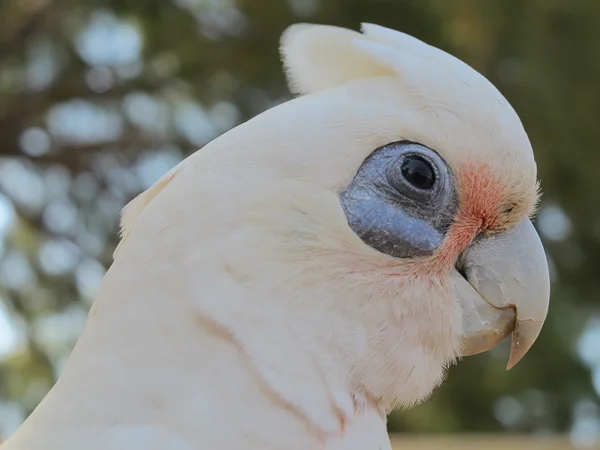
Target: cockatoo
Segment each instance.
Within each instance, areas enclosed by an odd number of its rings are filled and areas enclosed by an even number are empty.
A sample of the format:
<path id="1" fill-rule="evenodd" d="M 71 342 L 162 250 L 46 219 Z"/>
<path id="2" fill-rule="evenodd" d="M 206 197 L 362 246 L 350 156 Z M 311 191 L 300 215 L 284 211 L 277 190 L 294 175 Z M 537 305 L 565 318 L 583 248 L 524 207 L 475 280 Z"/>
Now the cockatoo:
<path id="1" fill-rule="evenodd" d="M 283 34 L 281 47 L 289 84 L 296 97 L 231 130 L 182 162 L 123 209 L 121 240 L 82 334 L 57 384 L 1 450 L 209 450 L 272 449 L 371 450 L 390 449 L 385 416 L 393 407 L 409 407 L 427 398 L 443 378 L 447 367 L 460 357 L 488 350 L 512 333 L 511 367 L 528 351 L 541 329 L 548 308 L 550 284 L 544 250 L 529 218 L 539 197 L 536 167 L 530 143 L 516 112 L 488 80 L 460 60 L 403 33 L 366 23 L 360 32 L 323 25 L 294 25 Z"/>

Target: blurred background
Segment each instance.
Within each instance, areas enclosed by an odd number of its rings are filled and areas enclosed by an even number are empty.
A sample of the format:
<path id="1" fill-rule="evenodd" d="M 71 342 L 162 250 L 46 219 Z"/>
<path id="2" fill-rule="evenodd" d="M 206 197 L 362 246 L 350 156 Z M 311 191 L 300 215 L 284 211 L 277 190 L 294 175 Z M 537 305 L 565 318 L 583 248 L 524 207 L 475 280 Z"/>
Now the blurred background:
<path id="1" fill-rule="evenodd" d="M 600 275 L 600 156 L 600 2 L 587 0 L 121 0 L 0 0 L 0 437 L 12 433 L 53 385 L 81 330 L 116 243 L 118 215 L 124 205 L 182 159 L 222 133 L 266 109 L 289 99 L 278 57 L 278 38 L 287 25 L 301 20 L 357 28 L 363 20 L 402 30 L 458 56 L 488 77 L 512 103 L 522 119 L 536 151 L 544 195 L 536 225 L 549 253 L 553 291 L 549 318 L 533 351 L 511 372 L 504 371 L 509 351 L 505 344 L 491 353 L 467 359 L 451 369 L 448 380 L 427 402 L 407 412 L 393 413 L 388 424 L 392 431 L 410 433 L 467 433 L 500 432 L 542 435 L 560 433 L 574 445 L 600 448 Z"/>

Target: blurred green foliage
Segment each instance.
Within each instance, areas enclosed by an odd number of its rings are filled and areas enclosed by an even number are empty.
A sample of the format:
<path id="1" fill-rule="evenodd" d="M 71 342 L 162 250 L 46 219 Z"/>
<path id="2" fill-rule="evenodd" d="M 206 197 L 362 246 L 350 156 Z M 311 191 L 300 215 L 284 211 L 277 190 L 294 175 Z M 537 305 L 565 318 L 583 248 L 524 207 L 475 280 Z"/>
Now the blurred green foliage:
<path id="1" fill-rule="evenodd" d="M 0 205 L 10 212 L 11 224 L 0 231 L 0 297 L 19 338 L 0 366 L 0 433 L 10 431 L 9 411 L 18 423 L 20 406 L 27 415 L 49 389 L 76 340 L 96 288 L 116 244 L 118 209 L 175 163 L 227 129 L 288 98 L 278 54 L 279 34 L 291 23 L 305 21 L 357 28 L 364 21 L 399 29 L 457 55 L 489 78 L 511 102 L 523 120 L 535 148 L 544 193 L 538 224 L 551 260 L 553 291 L 549 320 L 532 352 L 512 372 L 503 372 L 509 350 L 505 346 L 485 355 L 469 358 L 450 370 L 449 378 L 428 402 L 409 411 L 394 413 L 389 423 L 392 430 L 428 432 L 488 431 L 574 431 L 585 428 L 600 435 L 600 410 L 592 379 L 600 389 L 600 338 L 592 326 L 598 310 L 600 243 L 600 154 L 597 150 L 600 108 L 600 2 L 587 0 L 88 0 L 4 0 L 0 2 Z"/>

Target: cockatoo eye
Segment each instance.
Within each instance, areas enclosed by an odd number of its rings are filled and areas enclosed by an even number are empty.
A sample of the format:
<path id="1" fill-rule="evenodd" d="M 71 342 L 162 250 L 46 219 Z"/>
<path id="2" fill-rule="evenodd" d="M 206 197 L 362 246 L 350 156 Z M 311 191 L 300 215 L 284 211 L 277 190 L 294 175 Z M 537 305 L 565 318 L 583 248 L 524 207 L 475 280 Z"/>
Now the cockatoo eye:
<path id="1" fill-rule="evenodd" d="M 375 150 L 362 164 L 349 186 L 340 193 L 340 199 L 351 228 L 366 244 L 390 256 L 406 258 L 432 255 L 441 244 L 458 210 L 458 197 L 452 172 L 441 156 L 433 150 L 423 145 L 407 141 L 401 141 L 388 144 Z"/>
<path id="2" fill-rule="evenodd" d="M 435 182 L 435 173 L 430 163 L 419 156 L 411 155 L 404 158 L 401 167 L 401 172 L 404 179 L 417 189 L 428 190 L 432 188 Z"/>
<path id="3" fill-rule="evenodd" d="M 384 172 L 386 185 L 394 191 L 398 201 L 402 203 L 409 201 L 420 202 L 422 211 L 427 209 L 427 205 L 435 205 L 439 207 L 447 198 L 447 194 L 452 191 L 452 176 L 444 160 L 434 151 L 427 147 L 420 144 L 409 142 L 401 142 L 387 145 L 377 150 L 371 157 L 376 158 L 385 158 Z"/>

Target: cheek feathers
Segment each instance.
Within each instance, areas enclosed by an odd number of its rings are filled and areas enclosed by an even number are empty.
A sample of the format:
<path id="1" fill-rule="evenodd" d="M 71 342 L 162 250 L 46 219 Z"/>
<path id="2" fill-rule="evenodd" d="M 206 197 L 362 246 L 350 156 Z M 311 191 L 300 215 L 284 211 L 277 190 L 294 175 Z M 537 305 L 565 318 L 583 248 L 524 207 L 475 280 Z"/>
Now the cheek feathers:
<path id="1" fill-rule="evenodd" d="M 461 169 L 456 175 L 459 194 L 460 208 L 456 218 L 449 231 L 445 240 L 435 258 L 434 266 L 437 270 L 446 271 L 454 265 L 458 257 L 472 242 L 479 233 L 495 230 L 501 222 L 501 208 L 506 200 L 507 194 L 501 182 L 490 166 L 484 163 L 469 162 L 461 165 Z"/>

